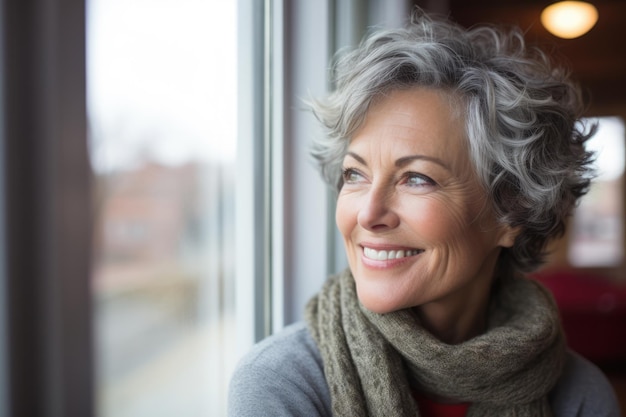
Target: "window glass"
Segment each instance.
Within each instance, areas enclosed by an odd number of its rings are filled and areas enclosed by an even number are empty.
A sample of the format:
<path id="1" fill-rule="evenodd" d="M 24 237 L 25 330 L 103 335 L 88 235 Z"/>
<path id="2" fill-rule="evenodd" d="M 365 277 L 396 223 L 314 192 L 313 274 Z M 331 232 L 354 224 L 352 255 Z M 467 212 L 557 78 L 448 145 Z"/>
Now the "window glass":
<path id="1" fill-rule="evenodd" d="M 227 379 L 233 366 L 235 328 L 234 311 L 234 164 L 236 153 L 237 37 L 235 1 L 207 0 L 88 0 L 87 45 L 88 108 L 90 129 L 90 154 L 95 175 L 95 222 L 93 282 L 98 413 L 102 417 L 195 416 L 224 415 Z"/>
<path id="2" fill-rule="evenodd" d="M 582 198 L 574 214 L 568 255 L 570 263 L 576 267 L 614 267 L 620 265 L 623 259 L 623 191 L 625 155 L 625 142 L 624 121 L 619 117 L 603 117 L 591 120 L 599 122 L 599 128 L 596 134 L 587 142 L 587 149 L 596 152 L 595 168 L 597 172 L 597 176 L 593 182 L 588 194 Z"/>

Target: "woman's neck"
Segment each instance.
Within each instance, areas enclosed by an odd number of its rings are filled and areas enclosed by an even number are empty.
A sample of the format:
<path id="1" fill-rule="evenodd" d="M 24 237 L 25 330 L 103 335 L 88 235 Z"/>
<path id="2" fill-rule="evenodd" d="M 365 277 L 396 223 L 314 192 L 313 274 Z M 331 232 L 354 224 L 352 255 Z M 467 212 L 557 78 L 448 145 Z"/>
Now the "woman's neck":
<path id="1" fill-rule="evenodd" d="M 484 333 L 487 328 L 489 303 L 493 278 L 489 277 L 483 280 L 484 282 L 477 286 L 472 286 L 470 290 L 462 288 L 444 300 L 438 300 L 415 308 L 417 314 L 423 327 L 441 341 L 448 344 L 458 344 Z"/>
<path id="2" fill-rule="evenodd" d="M 417 313 L 423 327 L 441 341 L 451 345 L 458 344 L 477 336 L 485 332 L 487 327 L 487 309 L 482 305 L 478 304 L 455 314 L 443 307 L 439 308 L 433 305 L 423 306 L 417 309 Z"/>

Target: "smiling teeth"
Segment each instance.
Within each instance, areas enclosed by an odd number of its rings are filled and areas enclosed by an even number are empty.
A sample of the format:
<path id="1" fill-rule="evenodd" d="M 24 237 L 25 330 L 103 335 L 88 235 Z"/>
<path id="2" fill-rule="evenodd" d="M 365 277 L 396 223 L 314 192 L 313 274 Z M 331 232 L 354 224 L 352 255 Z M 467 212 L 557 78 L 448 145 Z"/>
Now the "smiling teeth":
<path id="1" fill-rule="evenodd" d="M 398 259 L 402 258 L 416 255 L 422 251 L 418 250 L 392 250 L 388 251 L 384 250 L 378 251 L 377 250 L 365 247 L 364 252 L 365 257 L 375 260 L 383 260 Z"/>

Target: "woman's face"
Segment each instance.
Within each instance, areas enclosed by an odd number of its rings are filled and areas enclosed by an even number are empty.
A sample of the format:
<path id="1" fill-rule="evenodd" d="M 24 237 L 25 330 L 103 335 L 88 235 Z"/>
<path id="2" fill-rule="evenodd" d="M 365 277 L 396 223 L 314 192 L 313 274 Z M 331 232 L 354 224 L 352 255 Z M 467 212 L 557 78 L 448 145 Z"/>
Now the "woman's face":
<path id="1" fill-rule="evenodd" d="M 350 144 L 343 165 L 344 184 L 338 197 L 336 221 L 344 240 L 350 267 L 355 278 L 359 299 L 369 310 L 382 313 L 434 303 L 447 309 L 462 308 L 463 303 L 474 302 L 488 293 L 500 248 L 512 245 L 514 236 L 509 228 L 498 224 L 471 167 L 467 150 L 462 118 L 451 112 L 451 102 L 443 92 L 431 89 L 415 88 L 392 91 L 372 105 L 362 127 L 357 131 Z"/>

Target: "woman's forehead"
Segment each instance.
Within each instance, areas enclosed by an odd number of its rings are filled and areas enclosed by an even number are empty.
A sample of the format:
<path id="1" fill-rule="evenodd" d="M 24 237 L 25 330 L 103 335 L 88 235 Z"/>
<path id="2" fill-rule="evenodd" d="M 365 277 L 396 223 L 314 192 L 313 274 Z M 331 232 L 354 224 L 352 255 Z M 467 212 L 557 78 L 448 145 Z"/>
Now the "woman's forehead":
<path id="1" fill-rule="evenodd" d="M 422 88 L 413 88 L 404 90 L 394 90 L 381 97 L 371 106 L 361 127 L 357 130 L 350 143 L 349 148 L 353 150 L 365 146 L 383 148 L 414 148 L 436 153 L 446 153 L 458 148 L 464 148 L 465 139 L 463 121 L 458 116 L 458 112 L 452 109 L 450 100 L 446 92 L 438 90 Z"/>

